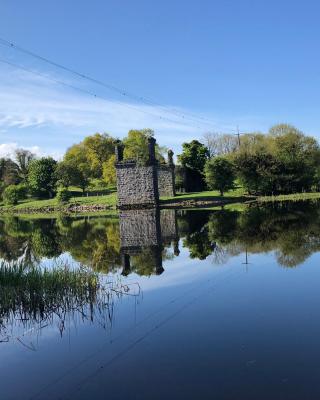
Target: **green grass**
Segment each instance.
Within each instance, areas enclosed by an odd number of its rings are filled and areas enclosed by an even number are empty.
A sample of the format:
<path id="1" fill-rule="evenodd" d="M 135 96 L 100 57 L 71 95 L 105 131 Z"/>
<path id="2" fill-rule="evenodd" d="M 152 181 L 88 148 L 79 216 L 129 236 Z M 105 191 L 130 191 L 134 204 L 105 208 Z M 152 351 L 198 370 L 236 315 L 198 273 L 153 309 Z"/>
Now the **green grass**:
<path id="1" fill-rule="evenodd" d="M 117 196 L 115 192 L 104 195 L 98 196 L 80 196 L 72 197 L 68 203 L 62 205 L 58 203 L 56 198 L 50 199 L 39 200 L 31 198 L 20 201 L 17 205 L 13 206 L 7 206 L 0 202 L 0 212 L 17 212 L 25 210 L 29 210 L 33 212 L 37 210 L 41 211 L 43 208 L 51 207 L 57 210 L 69 208 L 67 207 L 74 205 L 80 206 L 85 205 L 99 205 L 106 206 L 110 208 L 115 208 L 117 200 Z"/>
<path id="2" fill-rule="evenodd" d="M 238 198 L 242 198 L 246 196 L 244 189 L 241 187 L 237 187 L 239 188 L 225 192 L 224 196 L 221 196 L 219 191 L 215 190 L 209 191 L 196 192 L 182 193 L 177 193 L 175 197 L 161 197 L 161 201 L 165 202 L 172 201 L 176 201 L 178 202 L 184 200 L 226 200 L 231 198 L 234 199 Z"/>
<path id="3" fill-rule="evenodd" d="M 299 201 L 316 199 L 320 199 L 320 193 L 318 192 L 312 192 L 308 193 L 298 193 L 285 195 L 267 196 L 261 196 L 256 199 L 259 202 L 268 202 L 289 201 Z"/>

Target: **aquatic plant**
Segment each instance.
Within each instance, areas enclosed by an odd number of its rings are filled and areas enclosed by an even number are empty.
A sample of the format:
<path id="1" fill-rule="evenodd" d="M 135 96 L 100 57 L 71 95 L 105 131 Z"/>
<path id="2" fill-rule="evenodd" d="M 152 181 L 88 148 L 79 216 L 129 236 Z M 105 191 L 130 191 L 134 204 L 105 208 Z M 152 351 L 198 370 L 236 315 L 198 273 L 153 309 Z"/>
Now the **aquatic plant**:
<path id="1" fill-rule="evenodd" d="M 65 328 L 66 320 L 73 320 L 92 321 L 97 318 L 100 324 L 105 327 L 107 322 L 112 323 L 114 306 L 114 299 L 126 294 L 130 294 L 130 288 L 122 285 L 120 281 L 112 282 L 108 281 L 88 268 L 71 269 L 68 265 L 57 266 L 52 268 L 27 267 L 21 263 L 0 263 L 0 333 L 3 341 L 8 341 L 19 328 L 30 328 L 38 330 L 57 321 L 61 336 Z"/>

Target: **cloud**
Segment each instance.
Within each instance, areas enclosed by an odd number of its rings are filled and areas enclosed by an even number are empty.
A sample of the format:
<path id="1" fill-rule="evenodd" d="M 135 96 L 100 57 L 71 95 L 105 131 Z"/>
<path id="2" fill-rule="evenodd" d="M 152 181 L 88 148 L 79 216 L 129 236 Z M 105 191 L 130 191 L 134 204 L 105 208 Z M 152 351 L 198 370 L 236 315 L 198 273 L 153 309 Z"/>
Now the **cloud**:
<path id="1" fill-rule="evenodd" d="M 67 147 L 76 142 L 82 140 L 84 136 L 94 132 L 107 132 L 120 138 L 126 135 L 129 129 L 150 128 L 154 129 L 159 143 L 175 149 L 179 148 L 182 142 L 198 137 L 210 129 L 210 125 L 206 125 L 190 119 L 177 117 L 177 112 L 169 114 L 161 107 L 126 102 L 111 98 L 106 100 L 89 96 L 52 82 L 51 77 L 39 77 L 29 73 L 0 67 L 7 77 L 5 81 L 0 80 L 0 130 L 3 140 L 7 139 L 2 151 L 8 151 L 16 145 L 42 148 L 43 153 L 57 152 L 61 154 Z M 231 128 L 217 119 L 216 128 L 221 131 Z M 88 90 L 81 81 L 74 82 L 66 81 L 83 89 Z M 178 114 L 184 114 L 186 110 L 178 109 Z"/>
<path id="2" fill-rule="evenodd" d="M 12 158 L 14 156 L 15 152 L 19 147 L 17 143 L 3 143 L 5 144 L 0 144 L 0 157 L 10 157 Z M 40 148 L 37 146 L 33 146 L 25 149 L 29 150 L 38 156 L 42 155 L 41 152 Z"/>
<path id="3" fill-rule="evenodd" d="M 16 150 L 22 147 L 25 149 L 30 151 L 38 157 L 46 156 L 50 156 L 56 159 L 60 159 L 62 156 L 62 154 L 55 152 L 48 153 L 44 151 L 38 146 L 30 146 L 32 147 L 25 146 L 21 146 L 17 143 L 15 142 L 11 142 L 13 143 L 4 143 L 0 144 L 0 158 L 4 157 L 5 158 L 9 158 L 14 159 Z"/>

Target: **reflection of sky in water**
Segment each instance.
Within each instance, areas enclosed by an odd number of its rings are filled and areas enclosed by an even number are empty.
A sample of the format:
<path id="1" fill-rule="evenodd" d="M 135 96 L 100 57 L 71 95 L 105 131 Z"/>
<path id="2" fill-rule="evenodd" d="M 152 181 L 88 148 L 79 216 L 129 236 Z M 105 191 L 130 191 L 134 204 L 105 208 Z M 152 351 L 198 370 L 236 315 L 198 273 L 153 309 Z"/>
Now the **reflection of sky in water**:
<path id="1" fill-rule="evenodd" d="M 154 399 L 172 398 L 177 399 L 211 398 L 224 399 L 242 398 L 257 399 L 283 399 L 320 398 L 318 372 L 320 323 L 319 316 L 320 293 L 319 289 L 320 273 L 319 267 L 320 253 L 314 249 L 296 268 L 284 268 L 277 263 L 278 248 L 255 248 L 254 252 L 248 251 L 248 265 L 244 249 L 225 259 L 225 264 L 216 264 L 211 254 L 205 260 L 192 259 L 184 237 L 179 241 L 180 255 L 163 261 L 164 272 L 160 275 L 140 276 L 134 271 L 127 276 L 120 276 L 122 269 L 107 275 L 108 279 L 120 279 L 123 284 L 140 284 L 142 296 L 134 297 L 125 295 L 115 299 L 114 316 L 111 323 L 103 327 L 96 321 L 70 320 L 67 328 L 61 337 L 56 321 L 44 329 L 23 335 L 24 345 L 16 339 L 23 331 L 18 331 L 13 341 L 0 344 L 0 361 L 1 387 L 4 398 L 73 399 L 121 399 L 125 398 Z M 80 266 L 67 251 L 55 259 L 43 258 L 40 265 L 47 268 L 67 262 L 76 267 Z M 310 397 L 310 387 L 314 397 Z"/>

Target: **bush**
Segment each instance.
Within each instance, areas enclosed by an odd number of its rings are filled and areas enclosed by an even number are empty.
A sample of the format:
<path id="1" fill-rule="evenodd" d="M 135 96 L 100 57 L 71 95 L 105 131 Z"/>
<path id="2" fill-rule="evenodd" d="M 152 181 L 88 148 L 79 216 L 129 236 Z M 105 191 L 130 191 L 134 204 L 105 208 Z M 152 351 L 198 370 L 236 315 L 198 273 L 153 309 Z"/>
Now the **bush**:
<path id="1" fill-rule="evenodd" d="M 57 193 L 57 195 L 56 197 L 59 203 L 66 203 L 70 200 L 71 196 L 71 194 L 68 190 L 64 188 L 60 188 Z"/>
<path id="2" fill-rule="evenodd" d="M 13 205 L 17 204 L 19 200 L 26 198 L 27 193 L 27 189 L 26 185 L 22 184 L 18 185 L 10 185 L 5 188 L 3 192 L 3 197 L 2 195 L 5 204 L 8 205 Z"/>

